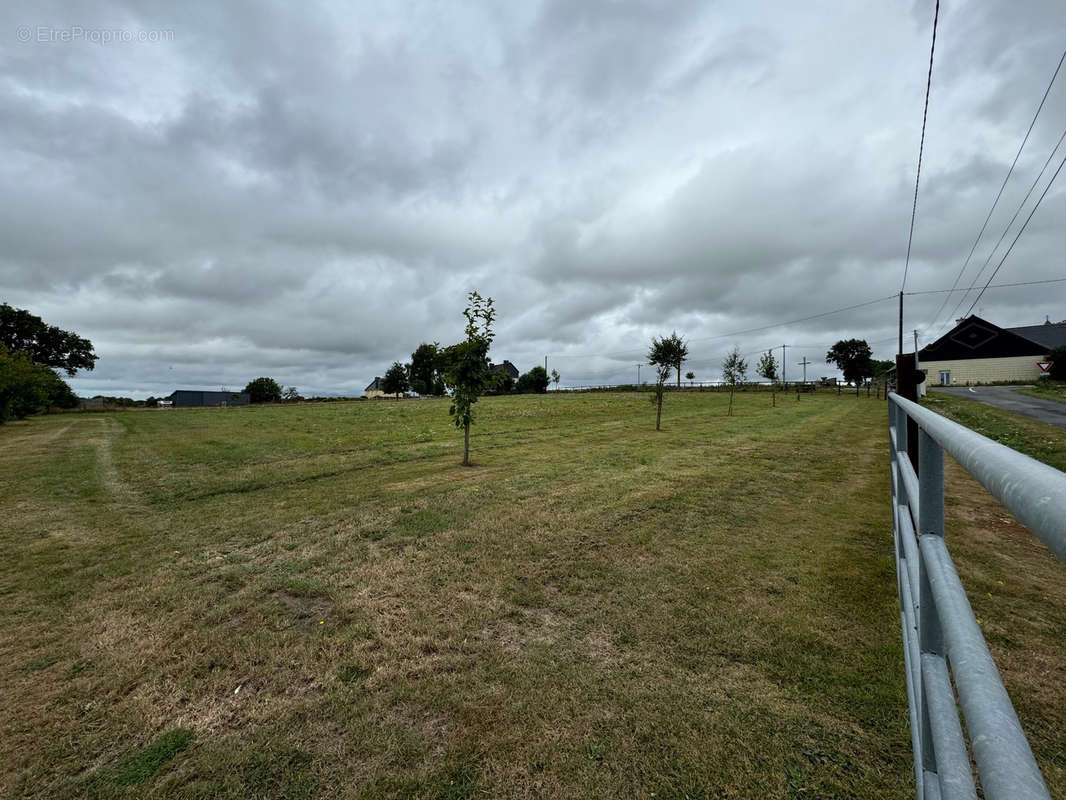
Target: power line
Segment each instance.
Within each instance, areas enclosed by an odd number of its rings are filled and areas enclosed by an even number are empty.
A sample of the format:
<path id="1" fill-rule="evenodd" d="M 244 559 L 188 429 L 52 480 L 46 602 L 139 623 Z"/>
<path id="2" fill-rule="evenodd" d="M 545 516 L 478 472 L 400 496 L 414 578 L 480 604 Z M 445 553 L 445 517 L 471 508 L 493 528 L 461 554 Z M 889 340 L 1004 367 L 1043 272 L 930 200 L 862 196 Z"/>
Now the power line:
<path id="1" fill-rule="evenodd" d="M 1043 176 L 1066 136 L 1066 128 L 1048 157 L 1006 226 L 996 243 L 987 256 L 981 268 L 963 294 L 947 319 L 945 324 L 950 321 L 961 306 L 969 292 L 975 288 L 981 276 L 991 261 L 995 253 L 999 248 L 1014 223 Z"/>
<path id="2" fill-rule="evenodd" d="M 900 292 L 905 289 L 908 272 L 915 224 L 918 194 L 926 128 L 927 117 L 931 87 L 931 77 L 932 73 L 940 2 L 937 0 L 935 10 L 932 39 L 929 61 L 920 143 L 913 202 L 904 273 Z"/>
<path id="3" fill-rule="evenodd" d="M 1066 57 L 1066 51 L 1065 49 L 1049 82 L 1038 107 L 1008 171 L 999 189 L 992 205 L 962 267 L 955 279 L 952 286 L 952 292 L 956 288 L 970 262 L 977 247 L 987 227 L 1024 148 L 1027 142 L 1060 70 Z M 944 301 L 934 315 L 930 324 L 927 328 L 927 330 L 935 326 L 940 314 L 943 310 L 950 298 L 950 294 Z M 988 262 L 987 261 L 978 275 L 983 271 Z M 1059 149 L 1057 144 L 1055 150 Z M 988 258 L 991 259 L 991 252 Z M 1059 142 L 1061 145 L 1062 138 Z M 997 248 L 993 248 L 993 252 Z"/>
<path id="4" fill-rule="evenodd" d="M 1054 279 L 996 284 L 984 287 L 990 289 L 1049 284 L 1066 282 L 1066 278 L 1058 278 Z M 950 289 L 930 290 L 906 292 L 905 296 L 911 296 L 950 293 L 954 291 L 954 288 Z"/>
<path id="5" fill-rule="evenodd" d="M 700 341 L 707 341 L 767 330 L 823 317 L 895 299 L 895 294 L 888 296 L 804 317 L 784 322 L 713 336 L 687 340 L 691 342 Z"/>
<path id="6" fill-rule="evenodd" d="M 1064 157 L 1023 224 L 1000 261 L 993 272 L 985 286 L 977 296 L 967 311 L 963 316 L 969 316 L 975 306 L 988 288 L 995 276 L 1003 265 L 1032 218 L 1060 172 L 1066 163 L 1066 157 Z"/>
<path id="7" fill-rule="evenodd" d="M 875 299 L 783 322 L 773 323 L 768 325 L 711 336 L 685 340 L 688 343 L 710 341 L 782 327 L 876 304 L 897 298 L 895 294 Z M 614 353 L 574 354 L 552 354 L 552 358 L 584 358 L 601 357 L 610 358 L 614 357 L 627 358 L 638 350 L 630 350 L 623 352 Z"/>

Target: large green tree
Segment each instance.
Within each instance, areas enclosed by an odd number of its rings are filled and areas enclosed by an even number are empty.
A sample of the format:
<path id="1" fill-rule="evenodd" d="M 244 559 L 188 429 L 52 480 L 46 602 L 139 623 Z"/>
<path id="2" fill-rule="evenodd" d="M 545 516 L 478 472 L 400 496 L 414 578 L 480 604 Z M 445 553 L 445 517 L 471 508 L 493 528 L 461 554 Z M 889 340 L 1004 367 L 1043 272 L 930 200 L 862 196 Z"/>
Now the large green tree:
<path id="1" fill-rule="evenodd" d="M 440 362 L 441 356 L 439 343 L 421 343 L 412 354 L 409 369 L 410 388 L 421 395 L 442 394 L 443 385 L 440 380 Z"/>
<path id="2" fill-rule="evenodd" d="M 492 298 L 482 298 L 478 292 L 473 291 L 468 294 L 468 305 L 463 312 L 466 319 L 466 339 L 444 350 L 444 381 L 452 391 L 452 401 L 449 411 L 457 427 L 464 430 L 464 447 L 463 466 L 470 466 L 469 451 L 470 429 L 474 421 L 474 406 L 490 380 L 488 353 L 494 336 L 492 325 L 496 315 Z"/>
<path id="3" fill-rule="evenodd" d="M 34 362 L 26 352 L 10 352 L 5 346 L 0 346 L 0 423 L 12 419 L 21 419 L 48 407 L 72 408 L 78 406 L 78 400 L 69 387 L 51 368 Z"/>
<path id="4" fill-rule="evenodd" d="M 249 394 L 251 403 L 257 403 L 280 402 L 282 398 L 282 390 L 280 385 L 274 380 L 268 377 L 259 377 L 249 382 L 242 391 Z"/>
<path id="5" fill-rule="evenodd" d="M 827 353 L 825 359 L 827 364 L 835 364 L 842 372 L 846 381 L 857 385 L 874 374 L 874 365 L 871 348 L 865 340 L 857 339 L 849 339 L 837 341 Z"/>
<path id="6" fill-rule="evenodd" d="M 410 387 L 407 368 L 402 364 L 398 362 L 394 362 L 387 370 L 381 382 L 381 389 L 387 394 L 393 394 L 399 396 L 407 392 Z"/>
<path id="7" fill-rule="evenodd" d="M 0 307 L 0 345 L 13 353 L 25 353 L 33 363 L 63 370 L 71 377 L 80 369 L 92 370 L 98 358 L 94 353 L 92 343 L 76 334 L 45 323 L 38 317 L 25 310 L 12 307 L 4 302 Z"/>

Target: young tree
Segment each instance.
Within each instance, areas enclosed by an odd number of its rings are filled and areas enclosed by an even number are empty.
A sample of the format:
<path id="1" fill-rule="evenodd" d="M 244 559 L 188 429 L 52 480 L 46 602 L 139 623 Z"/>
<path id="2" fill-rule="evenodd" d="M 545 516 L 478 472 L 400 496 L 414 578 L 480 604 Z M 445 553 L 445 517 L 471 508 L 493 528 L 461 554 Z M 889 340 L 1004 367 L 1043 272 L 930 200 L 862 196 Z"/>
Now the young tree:
<path id="1" fill-rule="evenodd" d="M 837 341 L 826 355 L 825 362 L 835 364 L 842 372 L 846 381 L 854 382 L 857 387 L 860 381 L 873 376 L 874 368 L 871 349 L 865 340 L 855 339 Z"/>
<path id="2" fill-rule="evenodd" d="M 656 431 L 661 430 L 661 416 L 665 381 L 669 376 L 671 371 L 684 360 L 685 353 L 680 353 L 678 345 L 684 348 L 684 343 L 674 333 L 668 337 L 653 337 L 647 358 L 649 364 L 655 367 L 656 373 L 655 393 L 652 400 L 656 405 Z"/>
<path id="3" fill-rule="evenodd" d="M 33 363 L 63 370 L 73 377 L 79 369 L 93 370 L 97 358 L 91 342 L 72 333 L 46 324 L 39 318 L 22 309 L 16 309 L 4 302 L 0 307 L 0 345 L 12 353 L 25 353 Z"/>
<path id="4" fill-rule="evenodd" d="M 242 391 L 249 394 L 251 403 L 256 403 L 279 402 L 281 399 L 281 387 L 276 381 L 268 377 L 259 377 L 249 382 Z"/>
<path id="5" fill-rule="evenodd" d="M 687 360 L 688 352 L 688 344 L 677 335 L 675 330 L 669 337 L 666 337 L 661 340 L 673 359 L 670 365 L 676 370 L 677 376 L 677 387 L 680 388 L 681 384 L 681 369 L 683 362 Z"/>
<path id="6" fill-rule="evenodd" d="M 685 376 L 688 381 L 690 382 L 690 387 L 691 383 L 695 377 L 695 373 L 691 371 L 687 371 Z"/>
<path id="7" fill-rule="evenodd" d="M 454 419 L 456 427 L 464 430 L 464 455 L 462 465 L 469 466 L 469 448 L 470 428 L 474 421 L 473 407 L 486 386 L 490 376 L 488 354 L 494 334 L 491 327 L 496 314 L 492 298 L 482 298 L 478 292 L 472 291 L 468 296 L 469 304 L 463 312 L 467 320 L 465 340 L 446 349 L 444 357 L 444 381 L 452 390 L 452 402 L 448 412 Z"/>
<path id="8" fill-rule="evenodd" d="M 387 394 L 394 394 L 398 397 L 406 392 L 410 387 L 407 368 L 402 364 L 398 362 L 394 362 L 387 370 L 382 380 L 381 385 L 383 391 Z"/>
<path id="9" fill-rule="evenodd" d="M 772 405 L 776 408 L 776 385 L 778 378 L 778 366 L 772 350 L 768 350 L 760 359 L 756 368 L 756 373 L 771 383 Z"/>
<path id="10" fill-rule="evenodd" d="M 440 348 L 439 343 L 421 343 L 412 354 L 409 368 L 410 388 L 421 395 L 443 394 L 443 385 L 439 383 L 440 363 Z M 442 391 L 435 391 L 439 387 Z"/>
<path id="11" fill-rule="evenodd" d="M 778 364 L 773 354 L 772 350 L 768 350 L 765 354 L 761 356 L 756 368 L 756 373 L 771 383 L 778 381 Z"/>
<path id="12" fill-rule="evenodd" d="M 746 380 L 747 372 L 747 362 L 740 356 L 738 347 L 734 347 L 733 351 L 727 356 L 723 362 L 722 368 L 724 377 L 730 386 L 730 395 L 729 400 L 728 415 L 732 415 L 735 389 L 737 383 Z"/>
<path id="13" fill-rule="evenodd" d="M 516 389 L 517 393 L 546 393 L 549 381 L 548 374 L 542 366 L 535 366 L 526 373 L 520 376 L 517 382 Z"/>
<path id="14" fill-rule="evenodd" d="M 557 370 L 552 369 L 550 374 L 552 383 L 556 385 L 557 390 L 561 379 L 561 377 Z"/>
<path id="15" fill-rule="evenodd" d="M 283 393 L 283 399 L 287 402 L 295 402 L 302 399 L 297 388 L 293 386 L 290 386 L 285 389 Z"/>

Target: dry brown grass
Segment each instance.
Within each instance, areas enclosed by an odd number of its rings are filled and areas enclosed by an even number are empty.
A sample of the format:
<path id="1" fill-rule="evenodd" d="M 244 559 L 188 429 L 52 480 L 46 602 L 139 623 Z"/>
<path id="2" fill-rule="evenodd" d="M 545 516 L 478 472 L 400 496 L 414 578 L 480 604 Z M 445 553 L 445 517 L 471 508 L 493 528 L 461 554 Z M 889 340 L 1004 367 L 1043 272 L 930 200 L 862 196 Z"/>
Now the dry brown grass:
<path id="1" fill-rule="evenodd" d="M 13 612 L 0 627 L 0 669 L 17 702 L 0 709 L 0 744 L 6 753 L 0 792 L 19 797 L 843 797 L 897 797 L 910 792 L 910 758 L 889 525 L 882 404 L 864 399 L 811 396 L 773 409 L 761 396 L 738 396 L 737 416 L 726 418 L 720 395 L 684 393 L 667 397 L 663 433 L 655 435 L 646 399 L 638 395 L 489 399 L 474 438 L 474 469 L 458 468 L 456 436 L 441 402 L 402 403 L 45 418 L 0 430 L 0 511 L 7 520 L 1 590 Z M 1060 788 L 1062 736 L 1061 593 L 1035 589 L 1056 567 L 1021 536 L 982 540 L 987 500 L 963 491 L 950 506 L 962 573 L 976 589 L 997 585 L 986 625 L 1050 781 Z M 1027 579 L 996 584 L 1007 563 L 1023 564 Z M 188 729 L 192 743 L 163 734 Z"/>

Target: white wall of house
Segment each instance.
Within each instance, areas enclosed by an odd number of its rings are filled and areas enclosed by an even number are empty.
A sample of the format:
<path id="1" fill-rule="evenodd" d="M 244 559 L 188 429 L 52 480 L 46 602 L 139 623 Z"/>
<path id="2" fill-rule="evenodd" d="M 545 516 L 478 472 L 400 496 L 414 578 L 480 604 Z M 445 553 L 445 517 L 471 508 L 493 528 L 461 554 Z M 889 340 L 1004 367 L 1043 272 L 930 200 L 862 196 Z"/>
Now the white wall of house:
<path id="1" fill-rule="evenodd" d="M 919 367 L 927 373 L 927 385 L 932 386 L 943 385 L 939 374 L 945 371 L 950 372 L 950 385 L 966 385 L 1007 381 L 1035 381 L 1043 374 L 1036 363 L 1043 358 L 1035 356 L 957 360 L 943 361 L 922 361 Z"/>

